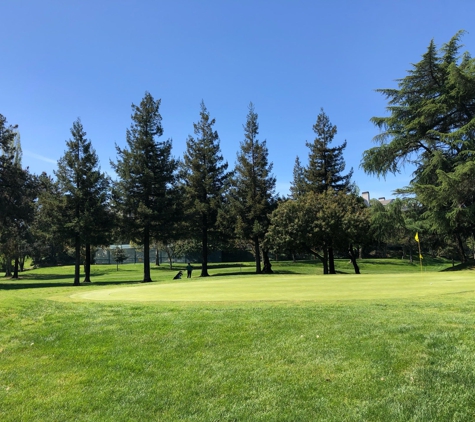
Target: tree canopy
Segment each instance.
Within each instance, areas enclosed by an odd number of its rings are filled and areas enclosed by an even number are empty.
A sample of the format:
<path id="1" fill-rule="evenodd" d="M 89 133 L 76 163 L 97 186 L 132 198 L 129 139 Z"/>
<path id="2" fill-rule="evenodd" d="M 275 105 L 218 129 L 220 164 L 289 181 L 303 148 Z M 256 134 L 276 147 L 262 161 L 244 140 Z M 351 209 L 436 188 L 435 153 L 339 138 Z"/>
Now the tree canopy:
<path id="1" fill-rule="evenodd" d="M 414 195 L 427 207 L 426 218 L 431 221 L 431 230 L 446 235 L 450 233 L 456 237 L 459 244 L 475 230 L 475 223 L 472 217 L 475 194 L 472 165 L 475 155 L 475 62 L 468 53 L 460 53 L 461 46 L 460 41 L 464 31 L 460 31 L 438 51 L 432 40 L 426 52 L 404 78 L 398 80 L 398 88 L 377 90 L 388 99 L 388 115 L 384 117 L 373 117 L 372 121 L 381 131 L 373 140 L 379 145 L 364 152 L 361 166 L 367 173 L 382 177 L 390 173 L 397 174 L 406 163 L 416 167 L 410 185 L 399 192 Z M 461 260 L 465 259 L 462 248 L 460 248 Z"/>
<path id="2" fill-rule="evenodd" d="M 260 141 L 257 137 L 259 133 L 258 116 L 252 103 L 250 103 L 246 123 L 244 127 L 244 139 L 240 144 L 240 150 L 237 156 L 237 160 L 232 181 L 232 188 L 230 192 L 231 204 L 231 214 L 235 222 L 235 234 L 240 238 L 252 244 L 256 267 L 256 273 L 261 273 L 261 248 L 269 223 L 269 215 L 275 203 L 275 188 L 276 180 L 272 173 L 272 163 L 269 162 L 266 141 Z M 269 259 L 264 259 L 265 263 L 265 272 L 271 272 Z M 264 257 L 268 254 L 264 249 Z"/>
<path id="3" fill-rule="evenodd" d="M 188 237 L 199 240 L 201 244 L 202 254 L 202 262 L 201 277 L 208 276 L 208 262 L 209 242 L 218 235 L 216 226 L 219 210 L 221 209 L 229 182 L 230 173 L 226 171 L 229 165 L 224 160 L 220 150 L 220 142 L 218 132 L 214 129 L 215 119 L 211 118 L 205 104 L 201 101 L 200 112 L 200 120 L 193 124 L 195 137 L 189 136 L 186 143 L 186 148 L 180 174 L 183 186 L 186 222 L 188 230 Z"/>
<path id="4" fill-rule="evenodd" d="M 304 168 L 303 172 L 306 183 L 306 190 L 317 193 L 322 193 L 328 190 L 340 191 L 347 192 L 351 192 L 351 179 L 353 172 L 352 168 L 347 175 L 343 174 L 346 166 L 344 161 L 343 152 L 348 144 L 345 140 L 340 146 L 330 146 L 337 132 L 337 127 L 331 123 L 323 108 L 317 117 L 316 123 L 313 126 L 313 130 L 316 135 L 316 137 L 312 143 L 308 142 L 306 144 L 309 149 L 309 156 L 308 165 Z M 298 168 L 293 170 L 299 175 Z M 298 185 L 298 183 L 293 184 Z"/>
<path id="5" fill-rule="evenodd" d="M 118 157 L 116 163 L 111 163 L 117 173 L 118 177 L 113 189 L 113 202 L 116 212 L 120 217 L 123 231 L 132 240 L 144 246 L 144 282 L 152 281 L 150 273 L 150 241 L 159 240 L 167 234 L 170 227 L 176 220 L 175 206 L 177 202 L 176 172 L 178 163 L 171 155 L 172 143 L 171 139 L 164 141 L 158 141 L 159 137 L 163 135 L 162 120 L 159 110 L 161 100 L 156 100 L 147 91 L 139 106 L 132 104 L 132 123 L 126 134 L 127 149 L 116 146 Z"/>
<path id="6" fill-rule="evenodd" d="M 107 240 L 108 223 L 111 219 L 107 211 L 109 187 L 109 181 L 105 174 L 100 171 L 98 158 L 90 140 L 88 140 L 81 121 L 77 119 L 73 124 L 71 131 L 72 138 L 66 142 L 67 149 L 58 162 L 58 168 L 55 172 L 61 193 L 64 197 L 64 201 L 58 204 L 61 208 L 61 213 L 66 219 L 65 228 L 70 238 L 74 239 L 73 243 L 75 251 L 75 275 L 74 284 L 79 284 L 81 255 L 81 245 L 85 245 L 86 276 L 85 281 L 90 283 L 90 265 L 91 259 L 90 244 L 105 244 Z"/>

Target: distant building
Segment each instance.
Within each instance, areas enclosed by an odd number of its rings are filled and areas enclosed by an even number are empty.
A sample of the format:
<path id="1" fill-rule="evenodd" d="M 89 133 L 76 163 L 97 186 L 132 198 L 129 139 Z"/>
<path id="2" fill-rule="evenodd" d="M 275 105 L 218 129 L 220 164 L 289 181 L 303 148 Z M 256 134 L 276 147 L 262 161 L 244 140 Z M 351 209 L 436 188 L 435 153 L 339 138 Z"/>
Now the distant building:
<path id="1" fill-rule="evenodd" d="M 367 190 L 366 192 L 362 192 L 362 194 L 361 195 L 364 200 L 365 204 L 368 206 L 370 206 L 370 194 Z M 386 199 L 385 197 L 382 197 L 378 198 L 378 200 L 382 205 L 387 205 L 395 200 L 393 199 Z"/>

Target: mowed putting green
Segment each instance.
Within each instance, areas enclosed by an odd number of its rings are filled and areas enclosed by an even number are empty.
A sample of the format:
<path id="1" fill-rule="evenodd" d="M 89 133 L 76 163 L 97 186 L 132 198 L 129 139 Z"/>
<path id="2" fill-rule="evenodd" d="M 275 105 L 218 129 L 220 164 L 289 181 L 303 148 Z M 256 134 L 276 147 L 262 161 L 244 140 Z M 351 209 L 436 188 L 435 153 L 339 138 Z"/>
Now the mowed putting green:
<path id="1" fill-rule="evenodd" d="M 137 302 L 151 302 L 155 301 L 174 302 L 236 302 L 259 301 L 306 301 L 327 302 L 428 297 L 450 294 L 458 294 L 475 295 L 475 276 L 470 270 L 466 272 L 431 272 L 416 274 L 325 275 L 273 275 L 221 276 L 206 278 L 196 278 L 190 281 L 141 284 L 116 288 L 97 289 L 68 296 L 74 300 Z"/>

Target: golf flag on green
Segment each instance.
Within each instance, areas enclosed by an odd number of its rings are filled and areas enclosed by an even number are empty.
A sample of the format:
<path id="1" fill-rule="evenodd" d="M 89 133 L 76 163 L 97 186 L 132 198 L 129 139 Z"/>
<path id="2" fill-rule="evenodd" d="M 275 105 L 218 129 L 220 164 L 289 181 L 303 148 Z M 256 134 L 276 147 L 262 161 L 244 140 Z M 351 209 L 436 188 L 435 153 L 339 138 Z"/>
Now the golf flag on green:
<path id="1" fill-rule="evenodd" d="M 415 237 L 416 242 L 418 242 L 419 250 L 419 257 L 421 261 L 423 258 L 422 254 L 421 253 L 420 246 L 420 242 L 418 234 L 418 232 L 416 232 Z M 421 264 L 422 266 L 422 263 Z"/>

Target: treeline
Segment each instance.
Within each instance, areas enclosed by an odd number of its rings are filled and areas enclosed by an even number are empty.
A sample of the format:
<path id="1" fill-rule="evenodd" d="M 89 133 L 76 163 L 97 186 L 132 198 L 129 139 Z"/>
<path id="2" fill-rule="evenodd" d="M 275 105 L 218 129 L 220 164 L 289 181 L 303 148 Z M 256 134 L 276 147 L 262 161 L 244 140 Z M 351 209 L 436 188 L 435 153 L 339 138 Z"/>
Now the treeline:
<path id="1" fill-rule="evenodd" d="M 214 128 L 215 122 L 202 102 L 198 121 L 194 125 L 194 134 L 187 139 L 185 155 L 179 159 L 173 158 L 171 139 L 164 140 L 159 101 L 147 92 L 139 105 L 132 105 L 132 121 L 127 131 L 125 148 L 116 147 L 116 160 L 110 162 L 118 177 L 113 181 L 100 170 L 98 157 L 79 119 L 73 123 L 66 151 L 59 161 L 53 177 L 46 174 L 34 175 L 21 166 L 21 148 L 18 130 L 0 114 L 0 256 L 7 276 L 17 277 L 27 255 L 38 265 L 56 265 L 73 256 L 75 264 L 74 284 L 80 283 L 80 265 L 85 264 L 85 282 L 89 282 L 92 252 L 96 246 L 134 242 L 144 250 L 144 281 L 150 281 L 150 246 L 166 250 L 169 255 L 201 251 L 202 276 L 208 276 L 208 256 L 211 250 L 237 248 L 253 251 L 257 273 L 272 273 L 271 256 L 313 255 L 323 263 L 324 273 L 335 273 L 334 258 L 348 256 L 358 274 L 357 257 L 370 252 L 382 257 L 392 253 L 410 257 L 417 247 L 413 236 L 418 231 L 424 251 L 465 260 L 474 248 L 475 198 L 475 62 L 468 53 L 459 54 L 461 31 L 439 50 L 431 43 L 422 58 L 398 83 L 398 88 L 378 90 L 388 99 L 387 116 L 371 119 L 382 132 L 374 138 L 378 146 L 363 152 L 361 165 L 364 170 L 379 177 L 398 172 L 405 163 L 415 164 L 414 178 L 409 185 L 398 190 L 400 197 L 386 206 L 377 201 L 365 204 L 352 180 L 352 169 L 345 173 L 344 151 L 347 144 L 332 145 L 338 130 L 322 109 L 313 127 L 316 139 L 306 144 L 309 149 L 307 166 L 296 157 L 289 198 L 277 197 L 266 141 L 259 140 L 258 114 L 250 103 L 235 167 L 231 170 L 221 154 L 219 135 Z"/>

